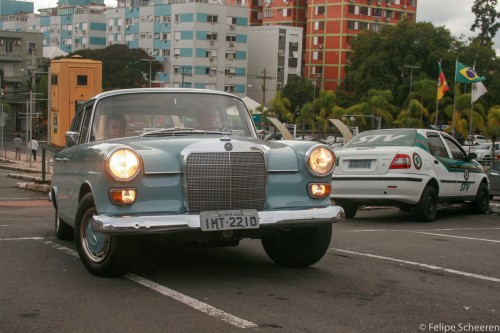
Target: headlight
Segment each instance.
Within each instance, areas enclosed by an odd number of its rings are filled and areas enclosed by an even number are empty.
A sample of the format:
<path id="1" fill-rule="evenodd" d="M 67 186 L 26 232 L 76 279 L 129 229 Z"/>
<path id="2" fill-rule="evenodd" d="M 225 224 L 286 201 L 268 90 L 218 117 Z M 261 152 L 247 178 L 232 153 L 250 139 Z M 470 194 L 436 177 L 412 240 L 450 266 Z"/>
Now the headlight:
<path id="1" fill-rule="evenodd" d="M 127 181 L 133 179 L 138 173 L 140 169 L 140 158 L 136 152 L 129 148 L 118 148 L 110 153 L 107 158 L 106 162 L 108 174 L 112 177 L 117 180 Z"/>
<path id="2" fill-rule="evenodd" d="M 311 174 L 315 176 L 322 177 L 328 175 L 333 170 L 335 163 L 335 155 L 331 149 L 326 146 L 322 145 L 316 145 L 308 149 L 305 156 L 306 160 L 306 165 L 307 169 Z"/>

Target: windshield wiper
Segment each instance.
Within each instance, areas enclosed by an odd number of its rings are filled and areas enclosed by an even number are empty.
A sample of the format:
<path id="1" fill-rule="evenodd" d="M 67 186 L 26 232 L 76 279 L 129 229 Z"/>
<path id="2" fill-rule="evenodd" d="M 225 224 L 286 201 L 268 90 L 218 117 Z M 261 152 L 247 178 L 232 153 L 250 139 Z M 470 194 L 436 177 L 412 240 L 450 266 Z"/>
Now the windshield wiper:
<path id="1" fill-rule="evenodd" d="M 192 128 L 187 128 L 183 127 L 181 128 L 177 127 L 174 127 L 170 128 L 164 128 L 156 129 L 149 131 L 146 132 L 140 135 L 140 137 L 149 136 L 160 136 L 165 134 L 169 134 L 173 135 L 181 133 L 190 133 L 196 129 Z"/>

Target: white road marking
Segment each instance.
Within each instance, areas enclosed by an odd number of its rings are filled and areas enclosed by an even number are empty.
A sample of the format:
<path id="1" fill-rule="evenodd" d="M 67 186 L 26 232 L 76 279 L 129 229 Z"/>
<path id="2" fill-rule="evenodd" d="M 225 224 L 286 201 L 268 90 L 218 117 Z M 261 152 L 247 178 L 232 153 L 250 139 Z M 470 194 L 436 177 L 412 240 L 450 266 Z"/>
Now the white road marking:
<path id="1" fill-rule="evenodd" d="M 436 231 L 455 231 L 476 230 L 500 230 L 500 228 L 458 228 L 436 229 L 430 229 L 414 230 L 392 229 L 371 229 L 349 230 L 338 230 L 338 232 L 388 232 L 386 231 L 393 232 L 422 232 L 429 231 L 427 232 Z"/>
<path id="2" fill-rule="evenodd" d="M 357 255 L 369 257 L 379 259 L 397 262 L 400 263 L 412 265 L 420 267 L 454 274 L 485 280 L 500 283 L 500 278 L 491 277 L 477 274 L 450 269 L 438 266 L 409 261 L 400 259 L 382 256 L 365 253 L 333 248 L 330 248 L 330 250 Z"/>
<path id="3" fill-rule="evenodd" d="M 468 237 L 451 235 L 442 234 L 426 232 L 411 232 L 414 233 L 422 234 L 439 236 L 446 237 L 455 238 L 471 240 L 476 240 L 483 241 L 500 243 L 500 240 L 485 239 L 479 238 Z"/>
<path id="4" fill-rule="evenodd" d="M 43 238 L 41 237 L 17 237 L 12 238 L 0 238 L 0 241 L 8 241 L 25 240 L 43 240 Z"/>
<path id="5" fill-rule="evenodd" d="M 223 311 L 203 302 L 201 302 L 193 298 L 158 284 L 154 282 L 130 273 L 124 276 L 135 282 L 153 290 L 161 294 L 176 300 L 199 311 L 222 320 L 236 327 L 242 328 L 259 327 L 255 323 L 245 320 Z"/>
<path id="6" fill-rule="evenodd" d="M 241 328 L 247 328 L 258 327 L 258 325 L 252 322 L 243 319 L 223 311 L 205 303 L 166 287 L 149 280 L 143 278 L 134 274 L 129 273 L 124 276 L 126 278 L 161 294 L 165 296 L 169 297 L 210 316 L 217 318 L 234 326 Z M 62 251 L 75 257 L 79 258 L 78 252 L 71 249 L 51 241 L 47 241 L 46 244 L 58 250 Z"/>

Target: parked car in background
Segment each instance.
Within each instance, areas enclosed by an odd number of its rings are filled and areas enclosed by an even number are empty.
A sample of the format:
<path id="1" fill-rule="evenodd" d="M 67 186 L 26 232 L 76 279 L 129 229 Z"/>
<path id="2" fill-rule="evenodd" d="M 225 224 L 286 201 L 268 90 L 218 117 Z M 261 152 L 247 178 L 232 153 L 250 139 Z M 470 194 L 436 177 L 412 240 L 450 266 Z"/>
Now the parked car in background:
<path id="1" fill-rule="evenodd" d="M 397 206 L 404 211 L 412 211 L 420 222 L 430 222 L 436 218 L 438 203 L 470 202 L 476 213 L 486 213 L 489 209 L 489 183 L 482 166 L 474 159 L 476 154 L 467 154 L 457 141 L 444 132 L 426 129 L 385 129 L 363 132 L 356 136 L 340 150 L 336 151 L 337 163 L 332 179 L 332 198 L 334 202 L 344 208 L 347 218 L 354 217 L 359 207 L 366 205 L 382 205 Z"/>
<path id="2" fill-rule="evenodd" d="M 491 143 L 483 143 L 476 146 L 475 145 L 474 153 L 477 155 L 476 160 L 480 163 L 484 165 L 491 165 L 492 162 L 500 152 L 500 143 L 496 142 L 494 145 L 494 150 L 492 154 L 492 148 L 493 144 Z"/>
<path id="3" fill-rule="evenodd" d="M 328 146 L 314 142 L 288 140 L 268 142 L 259 139 L 248 111 L 241 99 L 233 95 L 217 91 L 192 89 L 145 88 L 112 91 L 100 94 L 86 102 L 77 111 L 67 136 L 67 146 L 55 156 L 50 198 L 55 209 L 55 231 L 59 239 L 75 238 L 80 259 L 91 273 L 101 276 L 119 276 L 128 271 L 139 253 L 141 242 L 147 242 L 145 235 L 164 235 L 166 242 L 173 238 L 203 246 L 236 246 L 242 238 L 260 239 L 265 251 L 275 263 L 285 266 L 309 266 L 320 260 L 328 249 L 332 232 L 331 223 L 345 219 L 342 208 L 330 205 L 331 176 L 336 156 Z"/>
<path id="4" fill-rule="evenodd" d="M 494 196 L 500 197 L 500 160 L 495 160 L 492 164 L 490 168 L 488 168 L 487 173 L 490 183 L 490 199 L 493 199 Z"/>
<path id="5" fill-rule="evenodd" d="M 487 143 L 491 141 L 483 135 L 469 135 L 465 141 L 464 142 L 464 146 L 474 146 L 483 143 Z"/>

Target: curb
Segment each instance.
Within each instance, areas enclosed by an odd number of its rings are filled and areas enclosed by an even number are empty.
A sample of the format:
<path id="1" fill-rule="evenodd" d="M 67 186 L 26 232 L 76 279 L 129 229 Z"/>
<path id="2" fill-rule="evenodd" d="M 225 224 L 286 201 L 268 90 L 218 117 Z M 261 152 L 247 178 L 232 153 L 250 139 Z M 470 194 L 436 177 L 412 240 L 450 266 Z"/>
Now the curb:
<path id="1" fill-rule="evenodd" d="M 27 183 L 18 183 L 17 185 L 17 189 L 18 188 L 29 190 L 42 192 L 47 193 L 49 193 L 50 192 L 51 186 L 50 184 Z"/>

